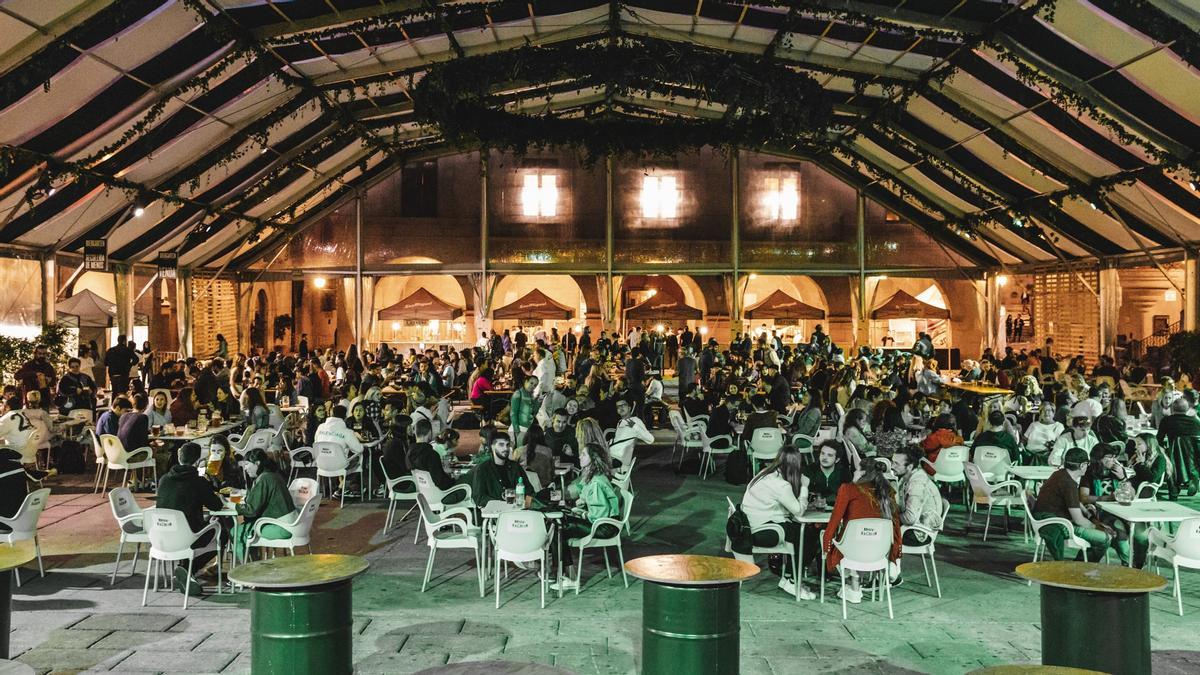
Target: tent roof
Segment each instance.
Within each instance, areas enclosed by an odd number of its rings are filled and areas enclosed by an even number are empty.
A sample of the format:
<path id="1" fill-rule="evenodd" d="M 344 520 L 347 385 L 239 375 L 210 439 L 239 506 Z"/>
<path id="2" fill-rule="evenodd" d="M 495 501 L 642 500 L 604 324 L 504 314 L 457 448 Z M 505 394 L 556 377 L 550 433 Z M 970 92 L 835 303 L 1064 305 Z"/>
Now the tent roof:
<path id="1" fill-rule="evenodd" d="M 762 301 L 747 309 L 744 315 L 749 319 L 781 319 L 785 320 L 824 319 L 826 315 L 824 310 L 814 307 L 794 298 L 781 290 L 778 289 Z"/>
<path id="2" fill-rule="evenodd" d="M 658 293 L 647 300 L 625 311 L 625 318 L 631 320 L 670 320 L 675 321 L 698 320 L 703 319 L 703 311 L 686 304 L 682 299 L 663 293 Z"/>
<path id="3" fill-rule="evenodd" d="M 85 289 L 55 304 L 57 315 L 73 316 L 78 319 L 80 327 L 107 327 L 115 324 L 117 314 L 117 308 L 115 304 L 107 300 L 90 290 Z"/>
<path id="4" fill-rule="evenodd" d="M 463 309 L 444 302 L 422 287 L 396 303 L 378 311 L 378 319 L 383 320 L 454 320 L 463 315 Z"/>
<path id="5" fill-rule="evenodd" d="M 552 299 L 539 290 L 534 289 L 514 302 L 493 311 L 493 319 L 568 320 L 574 317 L 575 310 Z"/>
<path id="6" fill-rule="evenodd" d="M 903 290 L 898 290 L 883 303 L 875 308 L 871 315 L 872 319 L 880 320 L 893 319 L 950 319 L 949 309 L 940 308 L 917 299 Z"/>
<path id="7" fill-rule="evenodd" d="M 842 3 L 637 0 L 486 0 L 464 3 L 303 0 L 263 3 L 240 0 L 66 0 L 5 4 L 0 21 L 0 147 L 5 154 L 0 180 L 0 242 L 78 252 L 87 238 L 106 237 L 114 260 L 151 262 L 160 250 L 178 250 L 182 267 L 207 266 L 259 258 L 354 191 L 398 169 L 404 159 L 453 150 L 436 130 L 417 123 L 407 91 L 433 63 L 539 44 L 611 40 L 626 36 L 751 55 L 815 75 L 835 105 L 827 151 L 813 153 L 803 147 L 770 149 L 785 155 L 810 155 L 825 168 L 981 265 L 1037 263 L 1186 245 L 1200 239 L 1197 151 L 1200 146 L 1200 21 L 1190 0 L 1035 0 L 848 0 Z M 711 117 L 732 112 L 683 85 L 675 97 L 650 93 L 609 101 L 603 88 L 579 79 L 547 88 L 497 81 L 493 89 L 519 107 L 526 102 L 572 114 Z M 76 163 L 83 173 L 61 176 L 61 162 Z"/>

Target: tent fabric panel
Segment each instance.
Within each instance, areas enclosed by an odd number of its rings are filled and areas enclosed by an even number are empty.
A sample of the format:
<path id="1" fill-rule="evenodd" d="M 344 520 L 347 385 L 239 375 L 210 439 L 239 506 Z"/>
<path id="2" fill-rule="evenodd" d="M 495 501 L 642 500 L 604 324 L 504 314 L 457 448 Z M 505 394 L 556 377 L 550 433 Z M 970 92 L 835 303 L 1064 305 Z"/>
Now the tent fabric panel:
<path id="1" fill-rule="evenodd" d="M 898 290 L 887 300 L 872 311 L 871 316 L 872 320 L 907 319 L 950 319 L 950 313 L 948 309 L 939 308 L 921 301 L 902 290 Z"/>

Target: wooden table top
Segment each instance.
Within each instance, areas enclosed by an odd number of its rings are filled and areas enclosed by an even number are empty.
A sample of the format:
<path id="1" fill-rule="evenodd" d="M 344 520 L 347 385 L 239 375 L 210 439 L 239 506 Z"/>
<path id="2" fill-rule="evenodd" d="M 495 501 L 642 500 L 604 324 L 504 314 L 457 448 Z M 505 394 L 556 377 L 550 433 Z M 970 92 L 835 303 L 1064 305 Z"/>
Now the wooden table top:
<path id="1" fill-rule="evenodd" d="M 634 559 L 625 564 L 626 571 L 638 578 L 648 581 L 684 585 L 716 585 L 742 581 L 760 573 L 761 569 L 756 565 L 731 558 L 697 555 L 656 555 Z"/>
<path id="2" fill-rule="evenodd" d="M 1098 675 L 1102 672 L 1071 667 L 1034 664 L 1011 664 L 991 666 L 971 671 L 968 675 Z"/>
<path id="3" fill-rule="evenodd" d="M 244 564 L 229 572 L 229 579 L 238 584 L 261 589 L 309 587 L 339 582 L 352 578 L 366 571 L 370 564 L 360 556 L 333 554 L 317 554 L 276 558 Z"/>
<path id="4" fill-rule="evenodd" d="M 35 550 L 32 541 L 20 541 L 11 546 L 7 545 L 0 546 L 0 571 L 7 571 L 23 565 L 35 559 Z"/>
<path id="5" fill-rule="evenodd" d="M 1022 577 L 1044 585 L 1074 590 L 1131 594 L 1157 591 L 1167 587 L 1166 579 L 1158 575 L 1121 565 L 1113 565 L 1068 561 L 1048 561 L 1022 564 L 1016 568 L 1016 573 Z"/>
<path id="6" fill-rule="evenodd" d="M 1014 393 L 1013 390 L 1001 388 L 993 385 L 965 382 L 946 382 L 945 386 L 961 390 L 970 393 L 987 396 L 996 395 L 1010 395 Z"/>

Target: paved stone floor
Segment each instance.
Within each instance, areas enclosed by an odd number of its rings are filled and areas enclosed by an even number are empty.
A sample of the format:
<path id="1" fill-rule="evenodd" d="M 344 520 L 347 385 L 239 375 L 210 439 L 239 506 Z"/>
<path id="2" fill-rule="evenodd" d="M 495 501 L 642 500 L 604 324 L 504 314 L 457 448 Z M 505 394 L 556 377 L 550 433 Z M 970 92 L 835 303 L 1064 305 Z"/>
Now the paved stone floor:
<path id="1" fill-rule="evenodd" d="M 424 595 L 418 592 L 428 549 L 412 544 L 414 517 L 382 536 L 383 504 L 347 503 L 344 510 L 327 501 L 318 513 L 314 550 L 365 554 L 372 566 L 355 586 L 355 662 L 361 673 L 406 673 L 454 661 L 493 659 L 539 662 L 579 673 L 636 673 L 640 643 L 641 582 L 606 578 L 600 554 L 587 558 L 583 593 L 550 599 L 541 610 L 533 576 L 511 576 L 496 610 L 491 596 L 479 599 L 470 554 L 450 550 L 439 554 L 431 587 Z M 925 586 L 918 559 L 905 561 L 906 582 L 894 592 L 895 620 L 888 621 L 885 604 L 863 602 L 842 622 L 840 605 L 832 592 L 828 603 L 792 601 L 766 574 L 744 585 L 742 595 L 742 666 L 745 673 L 874 672 L 962 673 L 983 665 L 1040 660 L 1038 591 L 1015 577 L 1011 570 L 1033 552 L 1017 530 L 1007 536 L 994 530 L 985 544 L 978 528 L 963 536 L 964 512 L 956 506 L 938 548 L 944 598 Z M 87 671 L 228 673 L 249 671 L 249 594 L 211 595 L 182 611 L 180 594 L 160 591 L 145 609 L 140 606 L 144 565 L 108 585 L 118 537 L 107 503 L 77 476 L 58 482 L 41 526 L 48 575 L 42 580 L 25 570 L 25 585 L 14 594 L 12 654 L 39 672 Z M 626 557 L 667 552 L 721 554 L 726 497 L 741 493 L 716 476 L 706 481 L 674 474 L 667 445 L 640 450 L 635 479 L 634 529 Z M 1155 672 L 1200 673 L 1200 575 L 1184 575 L 1185 617 L 1176 615 L 1174 600 L 1164 590 L 1150 600 Z"/>

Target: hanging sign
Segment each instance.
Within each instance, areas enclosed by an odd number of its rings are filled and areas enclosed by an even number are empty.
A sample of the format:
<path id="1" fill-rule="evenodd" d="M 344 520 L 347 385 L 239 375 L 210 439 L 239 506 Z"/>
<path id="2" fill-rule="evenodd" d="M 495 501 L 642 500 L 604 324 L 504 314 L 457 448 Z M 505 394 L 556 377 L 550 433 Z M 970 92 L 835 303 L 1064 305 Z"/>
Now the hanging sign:
<path id="1" fill-rule="evenodd" d="M 174 251 L 159 251 L 157 261 L 157 266 L 159 277 L 163 279 L 175 279 L 177 275 L 176 273 L 178 261 L 178 253 Z"/>
<path id="2" fill-rule="evenodd" d="M 86 239 L 84 249 L 84 269 L 90 271 L 108 271 L 107 244 L 106 239 Z"/>

